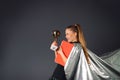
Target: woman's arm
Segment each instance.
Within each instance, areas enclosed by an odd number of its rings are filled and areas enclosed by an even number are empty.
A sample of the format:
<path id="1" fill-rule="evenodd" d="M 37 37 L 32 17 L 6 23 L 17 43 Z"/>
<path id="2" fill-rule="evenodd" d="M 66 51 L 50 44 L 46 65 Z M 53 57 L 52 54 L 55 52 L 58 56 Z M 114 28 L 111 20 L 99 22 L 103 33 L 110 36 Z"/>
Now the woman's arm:
<path id="1" fill-rule="evenodd" d="M 53 52 L 55 53 L 55 59 L 57 56 L 57 51 Z"/>
<path id="2" fill-rule="evenodd" d="M 56 59 L 58 53 L 59 54 L 60 54 L 62 58 L 62 59 L 64 62 L 65 64 L 67 60 L 67 58 L 64 54 L 61 47 L 59 47 L 59 50 L 58 48 L 55 52 L 54 50 L 55 56 Z M 50 45 L 52 46 L 53 45 L 58 46 L 57 42 L 56 41 L 52 41 L 54 42 Z"/>
<path id="3" fill-rule="evenodd" d="M 61 55 L 61 56 L 63 60 L 65 64 L 67 60 L 67 58 L 64 54 L 61 47 L 56 51 L 56 52 Z"/>

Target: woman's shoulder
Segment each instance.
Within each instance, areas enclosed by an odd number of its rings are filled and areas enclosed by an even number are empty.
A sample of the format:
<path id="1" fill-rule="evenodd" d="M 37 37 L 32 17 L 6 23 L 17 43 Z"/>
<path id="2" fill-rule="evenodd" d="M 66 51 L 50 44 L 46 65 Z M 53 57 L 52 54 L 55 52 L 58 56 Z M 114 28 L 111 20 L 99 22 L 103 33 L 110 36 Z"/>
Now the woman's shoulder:
<path id="1" fill-rule="evenodd" d="M 73 46 L 77 45 L 81 46 L 80 42 L 69 42 L 65 40 L 62 40 L 61 42 L 61 46 Z"/>
<path id="2" fill-rule="evenodd" d="M 70 43 L 67 41 L 63 40 L 61 43 L 61 45 L 60 45 L 63 51 L 66 50 L 71 50 L 73 48 L 74 44 Z"/>
<path id="3" fill-rule="evenodd" d="M 65 45 L 70 46 L 74 44 L 67 41 L 63 40 L 61 42 L 61 46 Z"/>

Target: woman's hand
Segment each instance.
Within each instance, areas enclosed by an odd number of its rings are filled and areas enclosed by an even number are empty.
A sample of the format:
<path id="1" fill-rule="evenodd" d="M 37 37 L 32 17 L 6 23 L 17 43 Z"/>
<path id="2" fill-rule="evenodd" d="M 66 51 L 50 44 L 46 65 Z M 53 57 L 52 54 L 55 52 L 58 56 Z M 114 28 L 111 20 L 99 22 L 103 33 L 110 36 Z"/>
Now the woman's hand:
<path id="1" fill-rule="evenodd" d="M 58 46 L 58 43 L 55 41 L 53 41 L 51 45 L 52 47 L 52 45 L 57 46 Z"/>
<path id="2" fill-rule="evenodd" d="M 59 47 L 56 52 L 61 55 L 62 54 L 63 54 L 62 48 L 60 47 Z"/>

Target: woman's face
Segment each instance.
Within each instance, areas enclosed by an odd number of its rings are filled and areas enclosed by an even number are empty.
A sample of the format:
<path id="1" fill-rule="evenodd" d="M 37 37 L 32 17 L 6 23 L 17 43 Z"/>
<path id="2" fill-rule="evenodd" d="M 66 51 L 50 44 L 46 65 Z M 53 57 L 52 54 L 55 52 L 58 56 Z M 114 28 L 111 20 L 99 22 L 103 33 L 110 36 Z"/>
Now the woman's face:
<path id="1" fill-rule="evenodd" d="M 77 33 L 68 28 L 68 29 L 65 30 L 65 32 L 66 38 L 68 42 L 73 42 L 77 41 Z"/>

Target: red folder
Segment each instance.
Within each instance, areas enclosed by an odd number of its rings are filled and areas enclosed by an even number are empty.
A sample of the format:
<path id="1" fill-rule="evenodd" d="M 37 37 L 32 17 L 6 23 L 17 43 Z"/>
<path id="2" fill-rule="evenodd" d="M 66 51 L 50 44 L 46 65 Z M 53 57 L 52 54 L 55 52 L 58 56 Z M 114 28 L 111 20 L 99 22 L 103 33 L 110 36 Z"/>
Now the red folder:
<path id="1" fill-rule="evenodd" d="M 68 57 L 74 45 L 73 44 L 63 40 L 61 43 L 61 47 L 64 54 L 68 59 Z M 55 62 L 63 66 L 65 65 L 65 64 L 60 54 L 57 53 L 57 57 L 55 58 Z"/>

